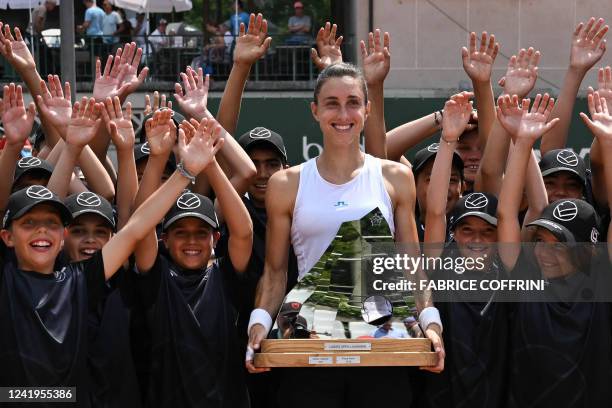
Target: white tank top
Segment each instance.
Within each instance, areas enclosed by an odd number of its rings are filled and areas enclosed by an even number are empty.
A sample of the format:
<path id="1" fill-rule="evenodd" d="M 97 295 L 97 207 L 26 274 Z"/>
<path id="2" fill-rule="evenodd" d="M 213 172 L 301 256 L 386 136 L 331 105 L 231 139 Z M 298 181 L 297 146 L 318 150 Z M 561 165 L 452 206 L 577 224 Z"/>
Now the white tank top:
<path id="1" fill-rule="evenodd" d="M 330 183 L 321 177 L 318 171 L 315 158 L 309 160 L 301 165 L 299 184 L 293 215 L 291 230 L 291 240 L 297 258 L 298 266 L 298 281 L 316 264 L 336 235 L 343 222 L 358 220 L 373 210 L 378 207 L 388 224 L 393 235 L 395 231 L 394 224 L 392 203 L 383 181 L 381 162 L 378 158 L 366 154 L 364 164 L 358 175 L 348 182 L 340 185 Z"/>

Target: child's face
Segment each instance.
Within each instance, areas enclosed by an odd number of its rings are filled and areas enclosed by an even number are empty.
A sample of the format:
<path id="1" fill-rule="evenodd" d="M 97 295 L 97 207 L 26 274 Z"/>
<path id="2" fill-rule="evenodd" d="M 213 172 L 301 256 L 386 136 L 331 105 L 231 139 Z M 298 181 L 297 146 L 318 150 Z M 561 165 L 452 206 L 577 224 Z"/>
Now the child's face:
<path id="1" fill-rule="evenodd" d="M 77 217 L 68 227 L 65 242 L 65 250 L 72 262 L 82 261 L 90 258 L 94 253 L 102 248 L 110 239 L 112 235 L 112 230 L 108 223 L 99 215 L 91 214 L 84 214 Z"/>
<path id="2" fill-rule="evenodd" d="M 46 204 L 41 204 L 34 207 L 23 216 L 12 221 L 10 229 L 1 231 L 2 238 L 6 246 L 14 249 L 18 260 L 18 265 L 20 269 L 44 273 L 52 273 L 56 257 L 62 248 L 64 235 L 64 227 L 59 212 L 53 206 Z"/>
<path id="3" fill-rule="evenodd" d="M 583 195 L 583 186 L 579 178 L 572 173 L 567 171 L 560 171 L 543 177 L 548 197 L 549 203 L 562 199 L 582 199 Z"/>
<path id="4" fill-rule="evenodd" d="M 416 191 L 417 201 L 422 214 L 426 212 L 427 198 L 427 193 L 429 186 L 434 160 L 429 160 L 419 171 L 416 178 Z M 451 175 L 449 182 L 447 197 L 446 213 L 449 214 L 461 197 L 464 185 L 463 184 L 459 170 L 454 166 L 451 171 Z"/>
<path id="5" fill-rule="evenodd" d="M 488 259 L 493 259 L 495 248 L 495 244 L 497 241 L 497 228 L 480 218 L 475 216 L 467 216 L 458 223 L 453 232 L 455 240 L 460 247 L 461 256 L 473 258 L 485 257 Z"/>
<path id="6" fill-rule="evenodd" d="M 559 241 L 556 236 L 544 228 L 538 227 L 535 236 L 535 243 L 534 254 L 541 272 L 547 278 L 556 278 L 569 275 L 574 272 L 574 263 L 571 257 L 569 248 L 564 243 Z"/>
<path id="7" fill-rule="evenodd" d="M 261 148 L 255 147 L 249 151 L 249 156 L 253 162 L 257 170 L 256 176 L 252 179 L 248 189 L 249 196 L 255 204 L 261 207 L 265 207 L 265 195 L 267 188 L 268 181 L 273 174 L 283 169 L 283 163 L 278 153 L 269 148 Z"/>
<path id="8" fill-rule="evenodd" d="M 201 220 L 193 217 L 187 217 L 177 221 L 170 226 L 163 237 L 164 242 L 173 261 L 178 266 L 185 269 L 200 269 L 206 267 L 211 256 L 215 244 L 218 238 L 219 234 L 208 225 Z"/>

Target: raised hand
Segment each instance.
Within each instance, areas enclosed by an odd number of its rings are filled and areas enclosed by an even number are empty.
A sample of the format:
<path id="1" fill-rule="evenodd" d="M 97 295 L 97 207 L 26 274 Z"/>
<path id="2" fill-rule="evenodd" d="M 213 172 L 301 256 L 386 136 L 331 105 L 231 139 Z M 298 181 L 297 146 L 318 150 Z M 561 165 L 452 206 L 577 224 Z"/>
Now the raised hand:
<path id="1" fill-rule="evenodd" d="M 128 69 L 126 65 L 121 68 L 121 56 L 118 49 L 118 56 L 109 55 L 105 66 L 103 75 L 101 72 L 101 61 L 96 59 L 96 78 L 94 83 L 93 94 L 96 101 L 104 101 L 108 97 L 120 96 L 126 93 L 129 85 L 123 81 Z"/>
<path id="2" fill-rule="evenodd" d="M 179 129 L 182 130 L 186 137 L 186 140 L 189 142 L 196 132 L 199 127 L 199 121 L 196 120 L 192 118 L 188 122 L 187 120 L 183 120 L 179 125 Z"/>
<path id="3" fill-rule="evenodd" d="M 462 47 L 462 57 L 464 70 L 473 82 L 486 82 L 490 81 L 493 64 L 498 53 L 500 44 L 495 42 L 495 37 L 492 33 L 488 38 L 488 46 L 487 43 L 487 33 L 483 32 L 481 36 L 480 47 L 478 51 L 476 48 L 476 33 L 471 31 L 470 36 L 469 51 L 466 47 Z"/>
<path id="4" fill-rule="evenodd" d="M 503 95 L 498 98 L 497 117 L 503 128 L 511 135 L 516 135 L 518 131 L 522 117 L 523 111 L 519 102 L 519 97 L 516 95 Z"/>
<path id="5" fill-rule="evenodd" d="M 612 144 L 612 117 L 609 111 L 606 99 L 600 96 L 598 92 L 590 93 L 587 98 L 589 111 L 591 118 L 589 118 L 586 114 L 581 112 L 580 115 L 587 126 L 600 143 L 609 145 Z"/>
<path id="6" fill-rule="evenodd" d="M 220 137 L 222 128 L 214 118 L 204 118 L 199 124 L 199 126 L 188 144 L 186 136 L 182 129 L 179 130 L 179 149 L 181 160 L 186 170 L 192 175 L 196 175 L 202 172 L 209 164 L 213 162 L 216 154 L 223 145 L 224 139 Z"/>
<path id="7" fill-rule="evenodd" d="M 20 31 L 18 27 L 14 27 L 15 37 L 11 32 L 9 24 L 4 25 L 1 21 L 0 23 L 0 53 L 17 71 L 21 71 L 29 69 L 35 69 L 36 65 L 33 57 L 24 41 Z"/>
<path id="8" fill-rule="evenodd" d="M 168 154 L 172 149 L 176 141 L 176 126 L 172 119 L 172 111 L 168 109 L 163 109 L 155 112 L 152 118 L 149 118 L 145 123 L 145 131 L 150 150 L 150 155 L 159 155 Z"/>
<path id="9" fill-rule="evenodd" d="M 267 20 L 263 19 L 262 14 L 251 14 L 248 27 L 248 31 L 245 32 L 245 26 L 241 22 L 239 35 L 236 39 L 236 43 L 233 58 L 235 64 L 245 64 L 252 65 L 265 54 L 269 47 L 271 42 L 271 37 L 267 37 Z"/>
<path id="10" fill-rule="evenodd" d="M 368 47 L 366 48 L 365 42 L 361 40 L 360 45 L 363 62 L 363 71 L 367 84 L 382 84 L 389 72 L 390 68 L 390 60 L 391 56 L 389 51 L 390 41 L 389 33 L 385 32 L 383 36 L 383 41 L 381 41 L 381 30 L 376 28 L 375 33 L 370 32 L 368 39 Z"/>
<path id="11" fill-rule="evenodd" d="M 81 148 L 88 144 L 95 136 L 99 125 L 101 121 L 99 114 L 100 107 L 95 103 L 95 99 L 83 97 L 81 101 L 74 104 L 71 118 L 66 135 L 66 142 L 67 144 L 76 146 Z"/>
<path id="12" fill-rule="evenodd" d="M 21 86 L 16 86 L 13 82 L 9 85 L 4 87 L 2 106 L 2 121 L 6 140 L 8 145 L 17 145 L 21 147 L 30 134 L 36 113 L 34 103 L 30 103 L 27 108 L 24 105 L 23 94 Z"/>
<path id="13" fill-rule="evenodd" d="M 609 66 L 599 69 L 598 74 L 598 87 L 597 92 L 600 98 L 604 98 L 609 107 L 612 102 L 612 68 Z M 592 87 L 588 87 L 588 94 L 594 93 L 595 91 Z"/>
<path id="14" fill-rule="evenodd" d="M 500 79 L 498 84 L 504 88 L 504 93 L 508 95 L 516 95 L 520 98 L 526 97 L 533 88 L 537 79 L 538 65 L 540 57 L 540 52 L 531 47 L 527 50 L 521 49 L 518 56 L 514 55 L 510 58 L 505 76 Z"/>
<path id="15" fill-rule="evenodd" d="M 311 57 L 315 65 L 320 71 L 327 67 L 327 66 L 342 62 L 342 58 L 341 45 L 343 40 L 343 36 L 336 37 L 337 25 L 335 24 L 331 25 L 330 22 L 326 22 L 325 27 L 321 27 L 317 34 L 316 41 L 317 49 L 313 48 L 311 50 Z"/>
<path id="16" fill-rule="evenodd" d="M 37 95 L 36 99 L 40 114 L 46 118 L 55 128 L 66 130 L 70 122 L 72 110 L 71 95 L 71 88 L 69 82 L 64 83 L 66 88 L 62 89 L 61 82 L 59 76 L 48 75 L 48 84 L 43 80 L 40 81 L 41 95 Z M 64 134 L 64 132 L 59 132 Z"/>
<path id="17" fill-rule="evenodd" d="M 467 124 L 470 119 L 472 111 L 472 104 L 470 100 L 475 95 L 471 92 L 462 92 L 452 96 L 445 104 L 443 114 L 442 135 L 442 139 L 447 142 L 453 142 L 457 141 L 465 129 Z"/>
<path id="18" fill-rule="evenodd" d="M 586 25 L 582 22 L 579 23 L 573 34 L 570 56 L 570 67 L 581 71 L 586 72 L 600 60 L 604 53 L 606 48 L 606 41 L 604 38 L 608 30 L 608 26 L 604 24 L 605 20 L 600 18 L 595 24 L 595 18 L 591 17 Z"/>
<path id="19" fill-rule="evenodd" d="M 524 98 L 521 105 L 522 111 L 522 115 L 518 130 L 516 134 L 516 140 L 526 140 L 533 143 L 545 133 L 558 123 L 559 117 L 547 122 L 554 107 L 554 98 L 550 98 L 548 94 L 543 95 L 537 94 L 530 112 L 529 108 L 530 100 Z"/>
<path id="20" fill-rule="evenodd" d="M 132 107 L 130 102 L 127 103 L 125 116 L 123 113 L 120 100 L 118 96 L 116 96 L 112 99 L 107 97 L 104 104 L 100 104 L 102 117 L 113 142 L 118 151 L 132 150 L 135 142 L 135 132 L 131 121 L 132 115 Z"/>
<path id="21" fill-rule="evenodd" d="M 138 48 L 135 42 L 130 43 L 126 43 L 123 50 L 120 47 L 117 51 L 115 58 L 120 57 L 119 64 L 119 69 L 125 69 L 125 74 L 122 79 L 119 95 L 121 100 L 125 100 L 128 95 L 136 91 L 146 78 L 150 68 L 144 67 L 138 74 L 138 68 L 140 64 L 143 52 L 142 48 Z"/>
<path id="22" fill-rule="evenodd" d="M 207 116 L 207 102 L 209 86 L 209 75 L 204 76 L 202 68 L 199 68 L 197 73 L 189 66 L 186 73 L 180 73 L 185 90 L 183 94 L 183 89 L 180 84 L 176 83 L 174 96 L 181 110 L 188 116 L 194 118 L 199 121 Z"/>
<path id="23" fill-rule="evenodd" d="M 144 114 L 145 116 L 164 108 L 172 109 L 172 102 L 167 100 L 166 94 L 161 94 L 156 90 L 153 95 L 153 104 L 151 104 L 151 100 L 148 94 L 145 95 L 145 101 Z"/>

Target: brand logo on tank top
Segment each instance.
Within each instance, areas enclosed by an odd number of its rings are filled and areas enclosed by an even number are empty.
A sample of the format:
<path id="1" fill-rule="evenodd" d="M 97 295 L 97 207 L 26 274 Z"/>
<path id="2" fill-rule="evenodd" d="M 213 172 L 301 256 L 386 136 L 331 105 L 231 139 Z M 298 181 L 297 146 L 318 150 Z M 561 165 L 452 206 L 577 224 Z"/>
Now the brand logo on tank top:
<path id="1" fill-rule="evenodd" d="M 370 219 L 371 224 L 373 227 L 376 226 L 380 226 L 382 223 L 384 219 L 384 217 L 378 214 L 374 214 Z"/>
<path id="2" fill-rule="evenodd" d="M 343 208 L 348 207 L 349 204 L 347 202 L 343 201 L 339 201 L 333 206 L 336 208 Z"/>

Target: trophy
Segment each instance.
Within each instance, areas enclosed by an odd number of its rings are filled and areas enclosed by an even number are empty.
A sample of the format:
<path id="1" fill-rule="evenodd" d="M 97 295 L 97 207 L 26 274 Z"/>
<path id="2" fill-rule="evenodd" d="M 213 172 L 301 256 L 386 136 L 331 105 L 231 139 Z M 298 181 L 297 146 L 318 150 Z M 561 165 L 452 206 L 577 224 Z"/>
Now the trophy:
<path id="1" fill-rule="evenodd" d="M 256 353 L 254 362 L 256 367 L 319 367 L 342 366 L 433 366 L 437 364 L 437 354 L 431 351 L 430 339 L 409 337 L 399 319 L 410 316 L 414 307 L 414 298 L 407 292 L 378 291 L 373 289 L 374 280 L 394 281 L 403 277 L 393 270 L 379 274 L 372 273 L 372 261 L 375 256 L 385 256 L 396 248 L 390 229 L 380 210 L 376 208 L 359 220 L 344 222 L 323 255 L 286 296 L 277 319 L 277 327 L 270 334 L 268 339 L 262 341 L 260 353 Z M 380 333 L 386 335 L 378 339 Z"/>

